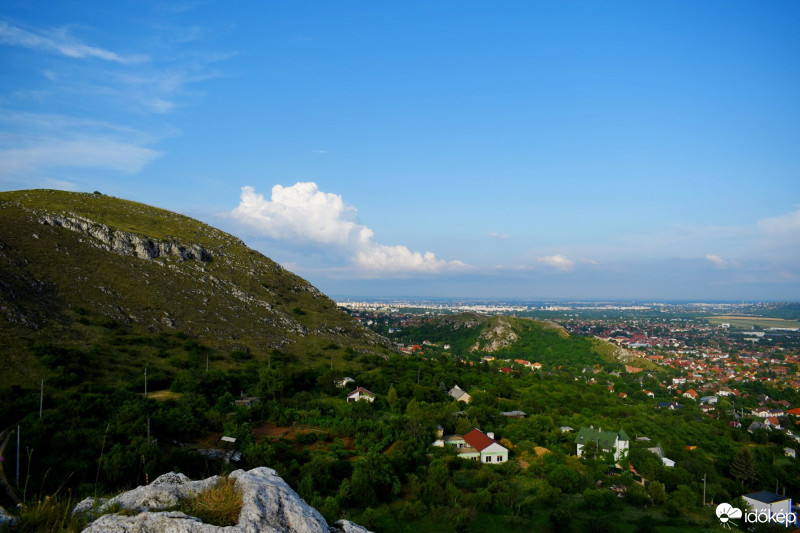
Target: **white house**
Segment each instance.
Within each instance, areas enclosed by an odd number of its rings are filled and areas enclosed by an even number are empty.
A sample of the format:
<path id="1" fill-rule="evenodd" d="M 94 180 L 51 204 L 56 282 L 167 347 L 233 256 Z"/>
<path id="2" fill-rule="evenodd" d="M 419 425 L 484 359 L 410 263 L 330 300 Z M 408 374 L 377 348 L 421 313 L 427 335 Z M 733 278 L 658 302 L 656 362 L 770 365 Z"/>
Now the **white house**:
<path id="1" fill-rule="evenodd" d="M 441 439 L 434 442 L 434 446 L 440 446 L 449 445 L 457 448 L 459 457 L 477 461 L 487 464 L 496 464 L 508 461 L 508 449 L 495 440 L 492 432 L 487 434 L 477 429 L 473 429 L 463 436 L 455 435 L 446 436 Z"/>
<path id="2" fill-rule="evenodd" d="M 375 398 L 375 394 L 362 387 L 357 387 L 355 390 L 348 394 L 346 398 L 348 403 L 363 400 L 374 402 Z"/>
<path id="3" fill-rule="evenodd" d="M 471 396 L 457 385 L 455 385 L 449 392 L 448 394 L 457 401 L 462 401 L 466 403 L 469 403 L 471 399 Z"/>
<path id="4" fill-rule="evenodd" d="M 664 456 L 663 450 L 660 444 L 656 447 L 652 448 L 648 448 L 648 450 L 658 456 L 661 460 L 663 465 L 667 467 L 675 467 L 675 461 L 668 458 Z"/>
<path id="5" fill-rule="evenodd" d="M 508 449 L 503 446 L 495 440 L 493 433 L 486 434 L 478 429 L 473 429 L 464 435 L 463 439 L 471 448 L 476 450 L 479 454 L 479 459 L 480 463 L 495 464 L 508 461 Z"/>
<path id="6" fill-rule="evenodd" d="M 609 431 L 604 431 L 600 428 L 596 429 L 592 426 L 588 427 L 582 427 L 577 434 L 575 440 L 577 447 L 577 455 L 580 459 L 582 455 L 583 449 L 588 442 L 595 442 L 597 446 L 597 453 L 603 453 L 612 452 L 615 461 L 618 461 L 628 453 L 630 437 L 622 430 L 617 432 Z"/>
<path id="7" fill-rule="evenodd" d="M 340 380 L 336 381 L 336 385 L 338 388 L 342 388 L 346 387 L 349 383 L 355 383 L 354 379 L 350 377 L 345 377 Z"/>
<path id="8" fill-rule="evenodd" d="M 770 515 L 773 522 L 780 523 L 787 527 L 793 524 L 789 518 L 795 516 L 791 514 L 792 510 L 792 499 L 769 491 L 761 491 L 743 495 L 744 502 L 752 508 L 752 511 L 745 511 L 745 522 L 757 522 L 758 515 Z M 748 520 L 748 516 L 751 512 L 755 513 L 755 520 Z"/>

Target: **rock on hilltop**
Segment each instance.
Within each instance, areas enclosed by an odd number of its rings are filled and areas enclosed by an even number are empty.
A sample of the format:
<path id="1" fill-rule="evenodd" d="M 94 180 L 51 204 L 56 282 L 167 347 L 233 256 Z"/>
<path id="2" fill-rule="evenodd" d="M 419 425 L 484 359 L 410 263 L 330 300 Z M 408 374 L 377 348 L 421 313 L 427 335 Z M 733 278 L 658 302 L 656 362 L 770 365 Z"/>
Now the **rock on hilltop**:
<path id="1" fill-rule="evenodd" d="M 109 509 L 123 509 L 125 514 L 104 514 L 84 529 L 84 533 L 249 533 L 264 532 L 285 533 L 289 532 L 306 533 L 370 533 L 367 529 L 346 520 L 340 520 L 330 526 L 319 512 L 302 500 L 274 470 L 266 467 L 259 467 L 249 471 L 239 470 L 233 472 L 229 477 L 236 480 L 236 485 L 242 492 L 242 508 L 237 525 L 224 527 L 203 523 L 199 519 L 178 511 L 159 511 L 178 505 L 181 500 L 198 493 L 212 486 L 219 480 L 218 476 L 198 481 L 192 481 L 183 474 L 168 473 L 159 477 L 147 486 L 142 486 L 112 498 L 99 506 L 99 512 Z M 90 498 L 78 504 L 74 513 L 92 512 L 94 503 Z"/>

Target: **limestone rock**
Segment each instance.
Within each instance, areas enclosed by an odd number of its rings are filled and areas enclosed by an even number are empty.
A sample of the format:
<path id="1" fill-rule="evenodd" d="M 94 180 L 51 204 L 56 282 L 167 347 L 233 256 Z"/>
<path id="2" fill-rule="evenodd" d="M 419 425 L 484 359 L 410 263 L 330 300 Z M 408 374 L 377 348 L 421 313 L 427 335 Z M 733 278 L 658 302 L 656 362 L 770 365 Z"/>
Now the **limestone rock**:
<path id="1" fill-rule="evenodd" d="M 0 530 L 7 525 L 13 525 L 15 522 L 14 518 L 8 514 L 3 507 L 0 507 Z"/>
<path id="2" fill-rule="evenodd" d="M 157 509 L 174 508 L 183 499 L 204 490 L 219 481 L 219 476 L 200 481 L 191 481 L 185 475 L 172 473 L 161 476 L 147 486 L 143 486 L 115 497 L 99 506 L 100 512 L 104 509 L 123 508 L 126 515 L 106 514 L 94 521 L 85 529 L 83 533 L 250 533 L 265 532 L 282 533 L 286 532 L 309 533 L 370 533 L 366 529 L 346 520 L 340 520 L 330 527 L 320 513 L 302 500 L 274 470 L 266 467 L 260 467 L 249 471 L 239 470 L 233 472 L 230 477 L 236 480 L 236 485 L 242 492 L 242 508 L 238 523 L 234 526 L 222 527 L 204 523 L 198 519 L 177 511 L 161 511 Z M 80 509 L 88 509 L 93 506 L 81 501 Z"/>

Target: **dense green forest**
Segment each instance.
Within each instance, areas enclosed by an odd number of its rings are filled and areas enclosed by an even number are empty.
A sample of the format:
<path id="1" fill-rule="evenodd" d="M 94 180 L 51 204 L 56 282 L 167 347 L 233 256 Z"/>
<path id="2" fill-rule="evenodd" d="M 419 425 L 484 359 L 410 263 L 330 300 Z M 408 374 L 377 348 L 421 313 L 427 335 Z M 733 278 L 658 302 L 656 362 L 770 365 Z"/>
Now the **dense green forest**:
<path id="1" fill-rule="evenodd" d="M 711 507 L 703 507 L 704 483 L 706 503 L 735 502 L 744 491 L 780 488 L 792 493 L 800 492 L 800 470 L 796 461 L 783 456 L 783 435 L 730 428 L 731 402 L 720 400 L 715 421 L 690 402 L 678 410 L 658 409 L 656 403 L 674 399 L 658 382 L 658 374 L 619 375 L 622 365 L 602 360 L 587 339 L 532 329 L 514 349 L 513 356 L 546 363 L 542 371 L 498 372 L 498 364 L 465 361 L 441 350 L 430 350 L 423 356 L 381 356 L 351 351 L 337 364 L 309 367 L 307 361 L 274 349 L 265 362 L 256 362 L 245 351 L 222 354 L 183 334 L 131 335 L 124 325 L 106 325 L 107 339 L 84 349 L 41 343 L 30 351 L 49 370 L 40 417 L 38 389 L 16 387 L 0 391 L 0 418 L 3 427 L 21 429 L 20 451 L 12 438 L 6 449 L 5 473 L 14 481 L 12 464 L 19 452 L 21 469 L 17 491 L 27 504 L 48 496 L 73 499 L 135 487 L 166 471 L 181 471 L 194 478 L 263 465 L 273 468 L 330 521 L 345 516 L 376 531 L 695 531 L 719 527 Z M 485 465 L 457 458 L 455 449 L 431 447 L 439 426 L 447 433 L 463 434 L 474 427 L 491 432 L 512 451 L 507 464 Z M 563 429 L 592 426 L 624 431 L 633 439 L 629 456 L 616 469 L 602 453 L 591 459 L 575 457 L 574 433 Z M 215 448 L 222 434 L 234 437 L 242 460 L 231 465 L 198 453 L 195 448 Z M 376 402 L 347 403 L 336 383 L 346 375 L 377 395 Z M 146 397 L 144 371 L 130 372 L 137 351 L 146 349 L 156 351 L 166 364 L 148 374 Z M 99 367 L 86 362 L 101 360 L 108 353 L 106 372 L 128 355 L 124 379 L 101 379 Z M 765 393 L 799 403 L 798 395 L 759 382 L 744 389 L 752 397 Z M 472 394 L 472 402 L 456 404 L 446 393 L 455 383 Z M 233 400 L 243 392 L 262 399 L 251 408 L 234 407 Z M 677 465 L 668 469 L 648 448 L 658 445 Z M 501 412 L 523 410 L 526 418 L 510 419 Z M 452 337 L 474 342 L 462 329 Z M 413 335 L 432 335 L 437 332 L 421 327 Z M 647 398 L 641 389 L 656 391 L 656 398 Z"/>

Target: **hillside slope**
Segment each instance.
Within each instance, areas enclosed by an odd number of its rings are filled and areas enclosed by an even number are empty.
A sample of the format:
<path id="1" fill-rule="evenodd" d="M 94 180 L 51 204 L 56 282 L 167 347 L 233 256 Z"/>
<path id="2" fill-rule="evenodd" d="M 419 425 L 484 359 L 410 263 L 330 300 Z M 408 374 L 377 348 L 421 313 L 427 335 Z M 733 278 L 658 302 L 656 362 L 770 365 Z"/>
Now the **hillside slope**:
<path id="1" fill-rule="evenodd" d="M 139 334 L 179 335 L 178 340 L 189 338 L 212 350 L 224 361 L 232 351 L 248 359 L 264 359 L 276 350 L 311 365 L 368 352 L 387 353 L 387 341 L 357 324 L 316 288 L 259 253 L 245 246 L 241 240 L 191 218 L 141 204 L 96 194 L 38 190 L 0 193 L 0 357 L 12 371 L 0 377 L 0 385 L 18 384 L 29 385 L 43 373 L 29 347 L 45 343 L 87 349 L 110 330 Z"/>
<path id="2" fill-rule="evenodd" d="M 451 347 L 450 351 L 457 354 L 492 355 L 500 359 L 521 358 L 555 365 L 576 364 L 582 365 L 604 363 L 633 364 L 650 369 L 655 365 L 613 344 L 598 338 L 574 336 L 560 325 L 549 321 L 500 315 L 486 316 L 473 313 L 450 314 L 428 319 L 414 328 L 413 335 L 431 341 L 445 343 Z M 401 334 L 406 336 L 410 333 L 406 331 Z"/>

